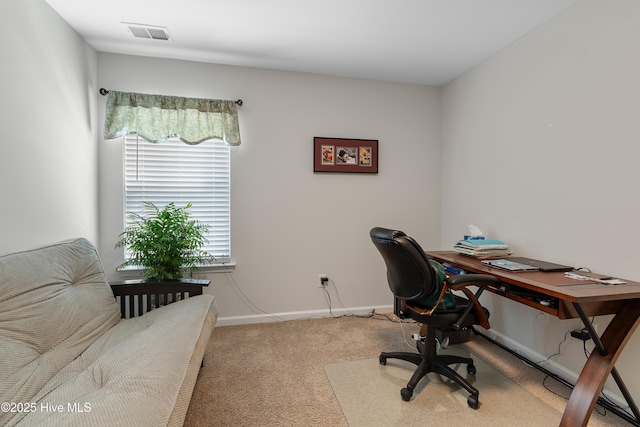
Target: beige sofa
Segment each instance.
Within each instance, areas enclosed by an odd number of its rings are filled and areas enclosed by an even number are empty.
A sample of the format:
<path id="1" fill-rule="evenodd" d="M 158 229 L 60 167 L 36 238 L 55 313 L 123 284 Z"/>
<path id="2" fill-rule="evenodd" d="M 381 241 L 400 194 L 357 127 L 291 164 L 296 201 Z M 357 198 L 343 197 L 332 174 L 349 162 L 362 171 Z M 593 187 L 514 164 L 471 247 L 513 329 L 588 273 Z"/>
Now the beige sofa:
<path id="1" fill-rule="evenodd" d="M 201 295 L 184 299 L 149 312 L 139 317 L 123 319 L 95 249 L 87 239 L 75 239 L 33 249 L 0 255 L 0 425 L 43 426 L 171 426 L 183 424 L 205 348 L 218 316 L 213 296 Z"/>

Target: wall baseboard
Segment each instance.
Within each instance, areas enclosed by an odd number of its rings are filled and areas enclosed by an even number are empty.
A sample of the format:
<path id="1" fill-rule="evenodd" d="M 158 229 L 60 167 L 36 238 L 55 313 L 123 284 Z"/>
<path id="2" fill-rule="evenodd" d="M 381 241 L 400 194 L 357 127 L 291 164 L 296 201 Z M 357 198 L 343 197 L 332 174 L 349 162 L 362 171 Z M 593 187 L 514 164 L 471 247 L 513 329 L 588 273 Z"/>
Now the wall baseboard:
<path id="1" fill-rule="evenodd" d="M 577 381 L 579 374 L 550 359 L 546 356 L 534 351 L 531 349 L 492 329 L 488 330 L 479 328 L 484 334 L 520 355 L 529 360 L 532 364 L 538 362 L 539 366 L 554 374 L 568 382 L 575 385 Z M 610 400 L 623 409 L 629 406 L 622 395 L 605 388 L 602 393 Z"/>
<path id="2" fill-rule="evenodd" d="M 317 318 L 340 317 L 349 315 L 366 316 L 370 314 L 375 310 L 376 313 L 393 314 L 393 305 L 383 306 L 355 307 L 345 309 L 345 308 L 314 310 L 279 313 L 267 313 L 239 316 L 232 316 L 218 317 L 215 327 L 224 326 L 229 326 L 245 324 L 263 323 L 284 321 Z"/>

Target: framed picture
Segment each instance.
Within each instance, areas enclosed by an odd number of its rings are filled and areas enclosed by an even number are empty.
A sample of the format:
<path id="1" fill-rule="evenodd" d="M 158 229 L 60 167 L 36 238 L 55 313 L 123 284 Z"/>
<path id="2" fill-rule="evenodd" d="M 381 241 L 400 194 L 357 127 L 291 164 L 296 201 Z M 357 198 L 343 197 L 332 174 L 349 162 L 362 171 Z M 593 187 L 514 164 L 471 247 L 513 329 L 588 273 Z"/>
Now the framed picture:
<path id="1" fill-rule="evenodd" d="M 355 173 L 365 173 L 378 174 L 378 140 L 354 139 L 314 137 L 314 172 Z"/>

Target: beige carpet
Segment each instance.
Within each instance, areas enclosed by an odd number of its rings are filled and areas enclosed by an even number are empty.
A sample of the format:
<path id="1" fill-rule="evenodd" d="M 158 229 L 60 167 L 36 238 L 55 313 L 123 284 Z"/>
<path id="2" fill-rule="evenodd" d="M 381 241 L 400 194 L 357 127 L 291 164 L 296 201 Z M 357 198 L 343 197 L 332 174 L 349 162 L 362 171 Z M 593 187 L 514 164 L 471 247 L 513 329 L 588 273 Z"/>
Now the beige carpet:
<path id="1" fill-rule="evenodd" d="M 330 364 L 324 368 L 349 425 L 353 427 L 440 425 L 446 425 L 454 418 L 459 425 L 510 427 L 521 424 L 521 420 L 527 420 L 528 425 L 545 426 L 558 425 L 562 414 L 492 368 L 475 355 L 459 348 L 442 351 L 473 358 L 477 371 L 473 384 L 480 392 L 480 407 L 475 411 L 467 405 L 468 392 L 453 382 L 436 374 L 429 374 L 417 386 L 411 401 L 405 403 L 400 396 L 400 389 L 404 387 L 416 367 L 407 361 L 388 359 L 386 366 L 380 365 L 378 358 Z M 459 365 L 457 370 L 463 377 L 467 377 L 466 365 Z"/>
<path id="2" fill-rule="evenodd" d="M 346 418 L 324 370 L 324 366 L 347 361 L 377 360 L 380 351 L 409 351 L 405 340 L 412 342 L 409 337 L 420 329 L 414 324 L 398 324 L 378 315 L 372 318 L 342 317 L 220 327 L 214 329 L 205 354 L 204 365 L 199 374 L 184 426 L 349 426 Z M 545 375 L 480 337 L 475 337 L 472 341 L 458 346 L 474 354 L 478 368 L 477 377 L 484 376 L 487 368 L 480 365 L 482 361 L 559 412 L 564 410 L 570 390 L 553 380 L 545 379 Z M 598 407 L 590 419 L 589 427 L 612 426 L 630 426 L 625 421 Z M 400 403 L 399 390 L 410 376 L 403 372 L 390 392 L 392 404 Z M 465 425 L 455 415 L 438 424 L 440 427 Z M 480 388 L 481 411 L 488 411 L 487 391 Z M 420 399 L 428 398 L 436 380 L 431 380 L 420 395 Z M 518 426 L 540 426 L 545 424 L 533 423 L 526 417 L 521 417 Z M 370 373 L 380 375 L 380 366 L 373 364 Z M 512 400 L 508 392 L 500 398 L 507 404 Z M 421 418 L 406 423 L 420 423 L 426 415 L 421 414 Z"/>

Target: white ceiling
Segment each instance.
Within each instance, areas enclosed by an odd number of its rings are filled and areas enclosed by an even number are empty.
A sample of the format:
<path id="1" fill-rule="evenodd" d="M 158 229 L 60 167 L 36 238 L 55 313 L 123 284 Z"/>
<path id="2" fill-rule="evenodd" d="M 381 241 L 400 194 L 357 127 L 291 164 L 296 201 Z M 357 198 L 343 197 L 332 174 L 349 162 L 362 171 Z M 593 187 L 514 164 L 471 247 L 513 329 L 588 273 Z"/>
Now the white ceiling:
<path id="1" fill-rule="evenodd" d="M 432 85 L 444 85 L 559 13 L 578 0 L 225 0 L 46 0 L 96 51 L 199 61 L 223 64 Z M 171 42 L 134 38 L 123 22 L 166 27 L 172 38 Z"/>

